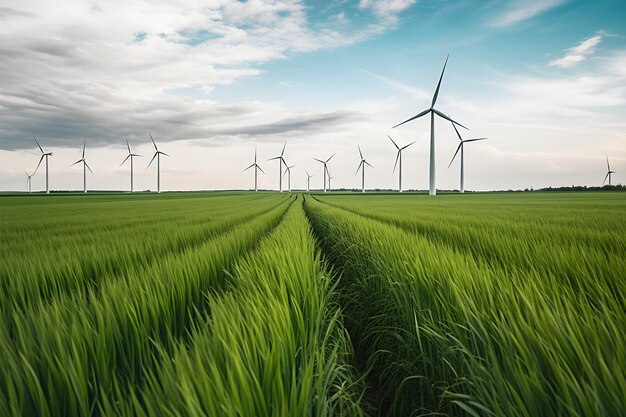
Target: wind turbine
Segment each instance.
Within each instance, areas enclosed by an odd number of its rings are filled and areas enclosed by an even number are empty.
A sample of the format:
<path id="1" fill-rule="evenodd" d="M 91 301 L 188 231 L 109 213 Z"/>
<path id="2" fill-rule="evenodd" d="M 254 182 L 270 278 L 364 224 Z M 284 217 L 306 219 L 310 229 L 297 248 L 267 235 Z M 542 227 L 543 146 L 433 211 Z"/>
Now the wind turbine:
<path id="1" fill-rule="evenodd" d="M 133 158 L 136 157 L 141 157 L 141 155 L 132 153 L 127 138 L 126 141 L 128 150 L 128 154 L 127 156 L 120 165 L 120 168 L 129 158 L 130 160 L 130 191 L 132 192 L 134 191 L 133 182 Z"/>
<path id="2" fill-rule="evenodd" d="M 28 174 L 29 173 L 24 170 L 24 171 L 27 176 L 27 183 L 29 195 L 32 191 L 32 177 L 34 176 L 34 172 L 33 174 Z"/>
<path id="3" fill-rule="evenodd" d="M 399 147 L 393 139 L 388 135 L 387 134 L 388 138 L 392 141 L 397 150 L 397 156 L 395 161 L 394 168 L 393 172 L 395 172 L 397 166 L 399 161 L 399 189 L 398 189 L 401 194 L 402 190 L 402 151 L 410 146 L 415 143 L 415 141 L 408 144 L 402 147 Z"/>
<path id="4" fill-rule="evenodd" d="M 326 160 L 324 161 L 316 158 L 312 158 L 321 163 L 322 163 L 324 168 L 323 175 L 324 186 L 323 191 L 326 192 L 326 180 L 327 176 L 326 175 L 328 171 L 327 164 L 334 156 L 336 154 L 334 154 Z"/>
<path id="5" fill-rule="evenodd" d="M 454 129 L 460 141 L 455 153 L 448 167 L 449 168 L 452 164 L 455 158 L 460 150 L 460 165 L 461 163 L 460 172 L 460 193 L 464 193 L 464 144 L 470 142 L 485 140 L 488 138 L 481 138 L 465 139 L 465 140 L 461 137 L 460 133 L 454 123 L 452 123 Z"/>
<path id="6" fill-rule="evenodd" d="M 331 189 L 331 179 L 335 177 L 331 176 L 329 170 L 328 172 L 328 190 L 330 193 Z"/>
<path id="7" fill-rule="evenodd" d="M 285 171 L 283 175 L 287 175 L 288 177 L 288 191 L 291 192 L 290 180 L 291 172 L 291 168 L 295 167 L 295 165 L 289 166 L 285 163 Z"/>
<path id="8" fill-rule="evenodd" d="M 84 193 L 87 193 L 86 178 L 86 169 L 90 169 L 88 170 L 93 173 L 91 169 L 88 165 L 85 159 L 85 155 L 86 141 L 84 141 L 84 144 L 82 154 L 82 158 L 70 165 L 72 166 L 82 162 L 83 164 Z"/>
<path id="9" fill-rule="evenodd" d="M 42 155 L 40 159 L 36 169 L 33 175 L 36 173 L 40 165 L 44 158 L 45 156 L 46 174 L 46 193 L 49 193 L 49 177 L 48 172 L 49 174 L 48 165 L 48 158 L 49 156 L 53 156 L 53 152 L 44 152 L 44 151 L 36 139 L 35 137 L 34 139 L 42 153 Z"/>
<path id="10" fill-rule="evenodd" d="M 257 180 L 258 170 L 259 170 L 265 174 L 265 173 L 257 163 L 257 150 L 255 147 L 254 162 L 254 163 L 249 166 L 245 169 L 244 168 L 244 172 L 251 168 L 255 167 L 254 168 L 255 175 L 254 176 L 255 181 L 254 184 L 255 192 L 257 192 Z"/>
<path id="11" fill-rule="evenodd" d="M 392 127 L 392 129 L 430 113 L 430 120 L 431 124 L 430 131 L 430 161 L 429 184 L 429 195 L 436 195 L 435 164 L 435 145 L 434 118 L 435 114 L 442 118 L 447 120 L 466 129 L 466 127 L 453 120 L 435 108 L 436 100 L 437 100 L 441 84 L 449 56 L 448 56 L 444 64 L 443 69 L 432 100 L 430 108 L 425 110 L 418 114 Z"/>
<path id="12" fill-rule="evenodd" d="M 285 151 L 286 146 L 286 142 L 285 141 L 281 154 L 276 157 L 268 159 L 270 160 L 274 160 L 278 159 L 279 161 L 279 191 L 281 192 L 283 191 L 282 184 L 282 179 L 283 175 L 282 166 L 283 163 L 287 166 L 283 156 Z"/>
<path id="13" fill-rule="evenodd" d="M 157 159 L 157 192 L 160 193 L 160 155 L 170 156 L 170 155 L 159 150 L 150 132 L 149 131 L 149 135 L 155 148 L 155 153 L 148 166 L 148 167 L 151 165 L 155 158 Z"/>
<path id="14" fill-rule="evenodd" d="M 602 185 L 604 185 L 608 177 L 608 185 L 611 186 L 611 175 L 616 172 L 611 170 L 608 158 L 608 156 L 606 157 L 607 163 L 607 171 L 608 169 L 607 175 L 606 175 Z"/>
<path id="15" fill-rule="evenodd" d="M 362 171 L 362 192 L 365 192 L 364 182 L 365 172 L 365 165 L 367 165 L 373 168 L 372 165 L 367 162 L 363 156 L 362 152 L 359 145 L 357 145 L 361 159 L 360 163 L 356 171 L 355 176 L 358 174 L 360 168 Z"/>
<path id="16" fill-rule="evenodd" d="M 310 190 L 310 178 L 314 176 L 315 175 L 311 175 L 308 173 L 309 172 L 305 170 L 305 172 L 307 176 L 307 192 L 311 191 Z"/>

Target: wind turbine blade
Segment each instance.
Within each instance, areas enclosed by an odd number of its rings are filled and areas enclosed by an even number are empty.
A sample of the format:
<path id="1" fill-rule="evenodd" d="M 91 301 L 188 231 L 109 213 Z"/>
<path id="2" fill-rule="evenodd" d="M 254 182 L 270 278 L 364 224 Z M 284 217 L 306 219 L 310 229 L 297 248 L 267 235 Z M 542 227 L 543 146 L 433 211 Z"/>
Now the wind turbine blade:
<path id="1" fill-rule="evenodd" d="M 358 147 L 359 153 L 362 161 L 364 159 L 363 156 L 362 152 L 359 145 L 357 145 Z"/>
<path id="2" fill-rule="evenodd" d="M 131 151 L 128 140 L 127 139 L 126 137 L 126 141 L 129 154 L 131 154 Z"/>
<path id="3" fill-rule="evenodd" d="M 254 161 L 256 164 L 257 160 L 257 149 L 255 146 L 255 152 Z"/>
<path id="4" fill-rule="evenodd" d="M 81 159 L 79 160 L 74 163 L 69 166 L 71 166 L 75 165 L 81 162 L 83 162 L 83 159 Z"/>
<path id="5" fill-rule="evenodd" d="M 164 152 L 160 152 L 159 150 L 159 153 L 166 156 L 170 157 L 172 156 Z"/>
<path id="6" fill-rule="evenodd" d="M 86 141 L 85 139 L 83 149 L 82 156 L 83 160 L 85 157 L 85 151 L 86 145 Z"/>
<path id="7" fill-rule="evenodd" d="M 400 150 L 403 150 L 409 147 L 410 146 L 416 142 L 414 141 L 410 143 L 401 148 Z"/>
<path id="8" fill-rule="evenodd" d="M 463 141 L 462 137 L 456 126 L 454 122 L 451 122 L 452 125 L 460 141 Z"/>
<path id="9" fill-rule="evenodd" d="M 457 125 L 462 127 L 467 130 L 469 130 L 468 128 L 452 119 L 447 116 L 441 112 L 435 109 L 432 109 L 433 112 L 443 118 Z"/>
<path id="10" fill-rule="evenodd" d="M 149 131 L 149 135 L 151 139 L 156 151 L 158 151 L 157 145 L 156 144 L 152 136 L 151 137 L 151 133 Z"/>
<path id="11" fill-rule="evenodd" d="M 129 154 L 122 162 L 119 166 L 122 166 L 131 156 L 131 154 Z"/>
<path id="12" fill-rule="evenodd" d="M 319 160 L 321 159 L 313 158 L 315 160 L 321 163 L 325 164 L 325 161 Z"/>
<path id="13" fill-rule="evenodd" d="M 605 177 L 603 182 L 602 185 L 604 185 L 606 181 L 610 174 L 610 172 L 608 172 Z"/>
<path id="14" fill-rule="evenodd" d="M 393 172 L 395 172 L 400 155 L 401 151 L 399 150 L 398 149 L 397 155 L 394 166 Z"/>
<path id="15" fill-rule="evenodd" d="M 442 81 L 446 67 L 449 58 L 449 54 L 446 59 L 441 73 L 440 78 L 435 91 L 431 105 L 431 109 L 435 104 L 438 97 L 439 92 Z"/>
<path id="16" fill-rule="evenodd" d="M 36 143 L 40 150 L 41 150 L 42 154 L 45 153 L 42 148 L 38 142 L 35 137 L 33 137 Z"/>
<path id="17" fill-rule="evenodd" d="M 400 150 L 400 149 L 396 142 L 388 135 L 387 135 L 388 137 L 392 142 L 397 149 Z"/>
<path id="18" fill-rule="evenodd" d="M 87 168 L 88 168 L 91 173 L 93 173 L 93 172 L 89 166 L 86 162 L 85 160 L 84 163 Z"/>
<path id="19" fill-rule="evenodd" d="M 392 127 L 392 129 L 393 129 L 402 125 L 413 120 L 414 120 L 427 114 L 432 110 L 430 109 L 428 109 L 424 111 L 402 122 Z"/>
<path id="20" fill-rule="evenodd" d="M 356 176 L 361 168 L 361 167 L 363 164 L 363 160 L 361 160 L 361 162 L 359 164 L 355 173 L 355 177 Z"/>
<path id="21" fill-rule="evenodd" d="M 265 173 L 262 168 L 258 165 L 255 166 L 259 169 L 259 170 L 265 174 Z"/>
<path id="22" fill-rule="evenodd" d="M 251 164 L 251 165 L 244 169 L 243 172 L 247 171 L 249 169 L 255 166 L 255 164 Z"/>
<path id="23" fill-rule="evenodd" d="M 38 164 L 34 173 L 36 173 L 41 164 L 41 163 L 43 160 L 45 156 L 45 155 L 42 154 L 41 158 L 40 159 Z"/>
<path id="24" fill-rule="evenodd" d="M 458 146 L 454 155 L 450 163 L 448 167 L 449 169 L 455 159 L 458 153 L 462 147 L 463 146 L 463 142 L 460 142 Z"/>
<path id="25" fill-rule="evenodd" d="M 284 153 L 286 146 L 286 141 L 285 143 L 281 153 L 281 158 L 284 154 Z"/>
<path id="26" fill-rule="evenodd" d="M 489 138 L 472 138 L 474 139 L 469 139 L 463 141 L 465 142 L 471 142 L 485 140 Z"/>
<path id="27" fill-rule="evenodd" d="M 335 155 L 334 153 L 332 156 L 328 158 L 325 162 L 328 163 Z"/>
<path id="28" fill-rule="evenodd" d="M 155 152 L 154 156 L 153 157 L 147 167 L 148 168 L 152 163 L 154 161 L 158 154 L 158 152 Z"/>
<path id="29" fill-rule="evenodd" d="M 373 166 L 371 164 L 364 160 L 363 162 L 369 166 L 373 168 Z"/>
<path id="30" fill-rule="evenodd" d="M 612 170 L 610 168 L 608 157 L 609 156 L 606 156 L 607 166 L 608 171 Z"/>
<path id="31" fill-rule="evenodd" d="M 311 177 L 310 176 L 307 170 L 305 170 L 305 172 L 307 176 L 307 177 Z"/>
<path id="32" fill-rule="evenodd" d="M 144 157 L 142 155 L 138 154 L 130 154 L 130 156 L 137 157 Z"/>
<path id="33" fill-rule="evenodd" d="M 267 160 L 269 161 L 278 159 L 282 159 L 282 158 L 281 156 L 276 156 L 278 157 L 274 157 Z"/>

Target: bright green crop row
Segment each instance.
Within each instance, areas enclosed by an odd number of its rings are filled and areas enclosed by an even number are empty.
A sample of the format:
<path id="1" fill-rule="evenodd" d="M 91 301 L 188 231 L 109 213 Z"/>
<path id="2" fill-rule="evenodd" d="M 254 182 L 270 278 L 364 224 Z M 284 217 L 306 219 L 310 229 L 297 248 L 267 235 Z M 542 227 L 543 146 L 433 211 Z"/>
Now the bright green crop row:
<path id="1" fill-rule="evenodd" d="M 321 202 L 307 199 L 306 210 L 327 257 L 344 273 L 340 285 L 348 330 L 359 346 L 359 358 L 368 367 L 370 384 L 373 388 L 372 403 L 399 416 L 441 413 L 448 415 L 545 416 L 615 416 L 623 412 L 626 378 L 621 370 L 626 369 L 626 297 L 624 258 L 615 255 L 626 248 L 626 235 L 618 233 L 623 229 L 623 196 L 604 207 L 598 203 L 567 213 L 569 204 L 538 202 L 535 207 L 523 207 L 524 199 L 512 200 L 510 208 L 490 196 L 472 196 L 467 200 L 421 200 L 411 197 L 382 199 L 375 197 L 356 200 L 345 197 L 320 197 Z M 614 246 L 607 252 L 593 246 L 604 238 Z M 464 218 L 454 201 L 473 214 Z M 472 242 L 483 243 L 474 248 Z M 490 208 L 489 197 L 495 200 Z"/>
<path id="2" fill-rule="evenodd" d="M 273 196 L 273 205 L 282 201 L 275 209 L 257 208 L 256 217 L 225 229 L 222 235 L 210 236 L 198 246 L 158 258 L 133 270 L 131 274 L 109 277 L 96 289 L 90 288 L 84 292 L 55 298 L 43 306 L 35 305 L 13 310 L 10 321 L 4 320 L 0 325 L 0 415 L 8 416 L 36 415 L 40 416 L 93 415 L 104 398 L 111 394 L 114 384 L 122 391 L 140 383 L 145 369 L 151 367 L 172 349 L 175 341 L 185 339 L 198 317 L 209 310 L 208 293 L 222 288 L 227 269 L 241 256 L 254 247 L 259 240 L 279 223 L 290 202 Z M 154 350 L 157 343 L 161 346 L 159 351 Z"/>
<path id="3" fill-rule="evenodd" d="M 210 296 L 211 311 L 205 322 L 194 328 L 187 343 L 180 345 L 172 356 L 164 359 L 155 368 L 146 370 L 146 385 L 129 399 L 123 394 L 106 408 L 104 415 L 163 416 L 358 416 L 363 414 L 359 404 L 360 390 L 348 361 L 351 353 L 351 346 L 343 328 L 331 281 L 317 250 L 301 204 L 293 205 L 279 226 L 256 250 L 237 263 L 230 281 L 231 292 Z"/>

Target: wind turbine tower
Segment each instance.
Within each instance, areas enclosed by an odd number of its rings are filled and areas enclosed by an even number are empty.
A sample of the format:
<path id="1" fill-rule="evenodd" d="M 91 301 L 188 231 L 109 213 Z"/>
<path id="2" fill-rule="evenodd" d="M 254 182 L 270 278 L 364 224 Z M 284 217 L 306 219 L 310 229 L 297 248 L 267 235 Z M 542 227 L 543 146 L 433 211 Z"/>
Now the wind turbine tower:
<path id="1" fill-rule="evenodd" d="M 141 155 L 132 153 L 127 139 L 126 139 L 128 154 L 126 158 L 124 159 L 120 165 L 121 167 L 126 161 L 126 160 L 130 159 L 130 191 L 132 192 L 134 191 L 133 178 L 133 158 L 136 157 L 141 157 Z"/>
<path id="2" fill-rule="evenodd" d="M 254 163 L 249 166 L 245 169 L 244 168 L 244 172 L 251 168 L 254 168 L 254 174 L 255 172 L 254 179 L 254 189 L 256 193 L 258 189 L 257 187 L 258 181 L 257 183 L 258 175 L 258 170 L 259 170 L 265 174 L 265 173 L 257 163 L 257 150 L 255 147 L 254 162 Z"/>
<path id="3" fill-rule="evenodd" d="M 311 191 L 310 190 L 310 178 L 314 176 L 315 175 L 311 175 L 308 173 L 309 172 L 305 170 L 305 172 L 307 176 L 307 192 Z"/>
<path id="4" fill-rule="evenodd" d="M 398 168 L 398 161 L 399 163 L 399 183 L 398 190 L 400 193 L 403 191 L 402 186 L 402 151 L 410 146 L 415 143 L 415 141 L 410 143 L 409 144 L 402 147 L 399 147 L 395 141 L 388 135 L 388 137 L 392 142 L 396 148 L 397 150 L 397 156 L 395 161 L 393 173 L 394 172 L 395 172 L 397 166 Z"/>
<path id="5" fill-rule="evenodd" d="M 611 186 L 611 177 L 613 173 L 617 173 L 616 172 L 611 170 L 608 158 L 608 156 L 606 157 L 607 163 L 607 173 L 603 182 L 603 186 L 604 185 L 608 177 L 608 185 Z"/>
<path id="6" fill-rule="evenodd" d="M 323 164 L 323 185 L 324 183 L 323 191 L 326 192 L 327 188 L 326 189 L 327 174 L 328 170 L 327 165 L 329 161 L 333 158 L 335 154 L 334 154 L 326 160 L 321 160 L 316 158 L 312 158 L 319 162 Z"/>
<path id="7" fill-rule="evenodd" d="M 284 159 L 284 154 L 286 146 L 286 141 L 285 143 L 282 150 L 280 155 L 269 159 L 270 160 L 279 160 L 279 192 L 283 192 L 282 184 L 282 180 L 283 174 L 282 167 L 283 163 L 286 167 L 287 165 Z"/>
<path id="8" fill-rule="evenodd" d="M 87 193 L 86 178 L 86 169 L 90 169 L 89 170 L 92 174 L 93 172 L 91 169 L 88 165 L 85 159 L 85 155 L 86 141 L 84 141 L 84 144 L 82 154 L 82 158 L 77 161 L 70 166 L 72 166 L 82 162 L 83 164 L 83 175 L 84 193 Z"/>
<path id="9" fill-rule="evenodd" d="M 155 153 L 148 166 L 148 167 L 151 165 L 155 158 L 157 159 L 157 193 L 160 193 L 160 155 L 170 156 L 170 155 L 159 150 L 150 132 L 149 131 L 149 135 L 155 148 Z"/>
<path id="10" fill-rule="evenodd" d="M 466 129 L 466 127 L 448 117 L 434 107 L 436 103 L 448 59 L 447 57 L 438 83 L 432 100 L 430 108 L 429 108 L 414 116 L 392 127 L 392 129 L 419 118 L 430 113 L 430 156 L 429 179 L 429 195 L 436 195 L 435 162 L 435 145 L 434 118 L 435 114 L 442 118 L 462 127 Z"/>
<path id="11" fill-rule="evenodd" d="M 355 174 L 355 177 L 358 173 L 360 168 L 361 169 L 362 177 L 362 192 L 365 192 L 364 180 L 365 176 L 365 165 L 367 165 L 373 168 L 372 165 L 367 162 L 363 156 L 362 152 L 359 145 L 358 144 L 358 148 L 361 160 Z"/>
<path id="12" fill-rule="evenodd" d="M 285 171 L 283 175 L 287 175 L 288 177 L 288 191 L 291 192 L 290 178 L 291 176 L 291 168 L 295 167 L 295 165 L 289 166 L 285 163 Z"/>
<path id="13" fill-rule="evenodd" d="M 36 139 L 35 137 L 34 139 L 38 146 L 42 154 L 36 169 L 33 175 L 36 173 L 40 165 L 44 158 L 45 158 L 46 173 L 46 193 L 50 194 L 49 193 L 49 175 L 48 162 L 48 158 L 49 156 L 53 156 L 53 152 L 44 152 L 44 151 Z"/>
<path id="14" fill-rule="evenodd" d="M 452 125 L 460 141 L 455 153 L 448 167 L 449 168 L 452 164 L 460 150 L 460 193 L 464 193 L 464 144 L 470 142 L 486 140 L 488 138 L 463 139 L 455 124 L 453 122 Z"/>

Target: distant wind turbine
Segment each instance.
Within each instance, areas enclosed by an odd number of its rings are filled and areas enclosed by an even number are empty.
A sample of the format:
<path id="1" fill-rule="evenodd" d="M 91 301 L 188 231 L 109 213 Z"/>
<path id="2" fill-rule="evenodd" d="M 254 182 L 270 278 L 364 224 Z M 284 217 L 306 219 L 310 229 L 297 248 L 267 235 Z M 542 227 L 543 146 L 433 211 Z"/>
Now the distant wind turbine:
<path id="1" fill-rule="evenodd" d="M 470 142 L 486 140 L 488 138 L 483 138 L 463 139 L 460 133 L 454 123 L 452 123 L 454 129 L 460 141 L 455 153 L 448 167 L 449 169 L 460 150 L 460 193 L 464 193 L 464 144 Z"/>
<path id="2" fill-rule="evenodd" d="M 432 100 L 430 108 L 425 110 L 418 114 L 392 127 L 392 129 L 430 113 L 431 124 L 430 133 L 430 161 L 429 184 L 429 195 L 436 195 L 435 164 L 435 147 L 434 118 L 435 114 L 442 118 L 447 120 L 466 129 L 466 127 L 453 120 L 435 108 L 436 100 L 437 100 L 441 84 L 449 56 L 448 56 L 444 64 L 443 69 Z"/>
<path id="3" fill-rule="evenodd" d="M 388 135 L 387 134 L 388 138 L 392 141 L 397 150 L 397 156 L 395 161 L 393 173 L 395 171 L 399 161 L 399 181 L 398 190 L 400 193 L 403 191 L 402 186 L 402 151 L 410 146 L 415 143 L 415 141 L 408 144 L 402 147 L 399 147 L 395 141 Z"/>
<path id="4" fill-rule="evenodd" d="M 326 192 L 326 182 L 328 169 L 327 166 L 328 162 L 333 158 L 335 154 L 334 154 L 326 160 L 321 160 L 316 158 L 312 158 L 319 162 L 323 164 L 323 169 L 324 167 L 323 174 L 323 182 L 324 186 L 323 191 Z"/>
<path id="5" fill-rule="evenodd" d="M 34 172 L 33 174 L 28 174 L 29 173 L 24 170 L 24 171 L 27 176 L 27 183 L 29 195 L 32 191 L 32 177 L 34 176 Z"/>
<path id="6" fill-rule="evenodd" d="M 35 137 L 34 139 L 42 153 L 42 155 L 40 159 L 36 169 L 33 175 L 36 173 L 40 165 L 44 158 L 45 158 L 46 171 L 46 193 L 49 193 L 49 179 L 48 158 L 49 156 L 53 156 L 53 152 L 44 152 L 44 151 L 36 139 Z"/>
<path id="7" fill-rule="evenodd" d="M 282 184 L 282 180 L 283 174 L 282 167 L 283 163 L 286 167 L 287 165 L 284 159 L 284 154 L 286 146 L 286 141 L 285 143 L 282 150 L 280 155 L 276 157 L 268 159 L 269 160 L 279 160 L 279 192 L 283 192 Z"/>
<path id="8" fill-rule="evenodd" d="M 365 192 L 364 180 L 365 176 L 365 165 L 367 165 L 373 168 L 371 164 L 369 164 L 363 156 L 362 152 L 359 145 L 357 145 L 358 147 L 359 152 L 361 160 L 357 169 L 355 175 L 357 175 L 359 171 L 359 169 L 361 169 L 362 177 L 362 192 Z"/>
<path id="9" fill-rule="evenodd" d="M 155 153 L 148 166 L 147 167 L 151 165 L 155 158 L 157 159 L 157 193 L 160 193 L 160 155 L 170 156 L 170 155 L 159 150 L 150 132 L 149 131 L 149 135 L 155 148 Z"/>
<path id="10" fill-rule="evenodd" d="M 330 193 L 331 189 L 331 181 L 334 177 L 330 175 L 330 173 L 328 170 L 328 190 Z"/>
<path id="11" fill-rule="evenodd" d="M 257 150 L 255 147 L 254 162 L 254 163 L 249 166 L 245 169 L 244 168 L 244 172 L 248 170 L 249 169 L 254 167 L 254 174 L 255 172 L 254 179 L 254 189 L 256 193 L 258 189 L 257 186 L 257 182 L 258 170 L 259 170 L 265 174 L 265 173 L 262 169 L 257 163 Z"/>
<path id="12" fill-rule="evenodd" d="M 285 162 L 285 171 L 283 175 L 287 175 L 288 177 L 288 191 L 291 192 L 291 187 L 290 183 L 291 175 L 291 168 L 294 168 L 295 166 L 296 165 L 288 166 Z"/>
<path id="13" fill-rule="evenodd" d="M 309 172 L 305 170 L 305 172 L 307 176 L 307 192 L 311 191 L 310 190 L 310 178 L 314 176 L 315 175 L 311 175 L 308 173 Z"/>
<path id="14" fill-rule="evenodd" d="M 611 170 L 608 158 L 608 156 L 606 157 L 607 163 L 607 173 L 604 180 L 602 185 L 604 185 L 608 177 L 608 185 L 611 186 L 611 175 L 616 172 Z"/>
<path id="15" fill-rule="evenodd" d="M 85 159 L 85 155 L 86 141 L 84 141 L 84 144 L 82 154 L 82 158 L 75 162 L 75 163 L 71 164 L 71 166 L 78 164 L 82 162 L 83 164 L 83 173 L 84 193 L 87 193 L 86 176 L 86 169 L 90 169 L 89 170 L 92 174 L 93 172 L 91 169 L 88 165 Z"/>
<path id="16" fill-rule="evenodd" d="M 134 191 L 133 180 L 133 158 L 136 157 L 141 157 L 141 155 L 132 153 L 127 138 L 126 141 L 128 150 L 128 154 L 126 158 L 124 159 L 120 165 L 121 167 L 129 158 L 130 160 L 130 191 L 132 192 Z"/>

